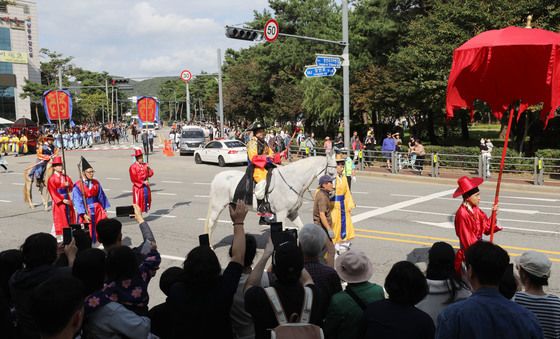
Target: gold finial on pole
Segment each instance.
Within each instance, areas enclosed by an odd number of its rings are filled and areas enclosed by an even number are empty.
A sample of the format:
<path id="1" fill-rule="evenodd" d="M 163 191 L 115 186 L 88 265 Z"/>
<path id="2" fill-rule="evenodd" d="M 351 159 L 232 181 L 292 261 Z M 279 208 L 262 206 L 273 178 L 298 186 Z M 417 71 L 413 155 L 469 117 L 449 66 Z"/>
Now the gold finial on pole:
<path id="1" fill-rule="evenodd" d="M 527 18 L 526 24 L 525 28 L 527 28 L 531 29 L 532 27 L 532 21 L 533 17 L 532 15 L 528 15 Z"/>

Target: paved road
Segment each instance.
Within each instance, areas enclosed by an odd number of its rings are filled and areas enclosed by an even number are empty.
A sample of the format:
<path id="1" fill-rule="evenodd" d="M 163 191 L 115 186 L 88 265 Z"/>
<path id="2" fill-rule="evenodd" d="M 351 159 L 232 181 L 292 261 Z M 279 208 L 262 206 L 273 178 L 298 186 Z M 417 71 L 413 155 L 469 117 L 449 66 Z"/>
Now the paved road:
<path id="1" fill-rule="evenodd" d="M 357 232 L 352 247 L 365 251 L 374 262 L 375 272 L 372 280 L 381 284 L 393 263 L 405 259 L 423 261 L 428 247 L 435 241 L 445 241 L 458 246 L 453 227 L 453 215 L 461 201 L 451 198 L 454 185 L 416 182 L 389 178 L 359 177 L 352 191 L 359 207 L 352 213 Z M 152 180 L 153 204 L 151 214 L 147 219 L 152 227 L 164 260 L 162 269 L 181 264 L 186 253 L 198 243 L 198 235 L 202 232 L 208 205 L 209 184 L 215 174 L 224 169 L 214 165 L 196 165 L 191 157 L 165 157 L 159 149 L 150 159 L 156 174 Z M 511 189 L 502 190 L 498 223 L 506 229 L 496 235 L 495 241 L 501 245 L 514 257 L 529 249 L 535 249 L 548 255 L 553 262 L 550 290 L 560 294 L 560 250 L 558 243 L 560 236 L 560 193 L 529 192 L 525 187 L 519 190 Z M 32 156 L 16 158 L 9 157 L 10 173 L 0 173 L 0 249 L 17 248 L 29 234 L 41 231 L 50 232 L 51 214 L 39 208 L 32 210 L 22 203 L 22 170 L 35 161 Z M 78 158 L 82 155 L 95 167 L 96 173 L 110 199 L 109 215 L 114 214 L 115 206 L 129 205 L 131 201 L 131 186 L 128 176 L 128 166 L 132 163 L 131 151 L 115 147 L 109 150 L 85 151 L 75 150 L 66 153 L 69 174 L 76 179 Z M 213 238 L 221 262 L 226 262 L 228 243 L 232 240 L 228 214 L 223 213 Z M 247 231 L 258 236 L 259 244 L 263 247 L 268 228 L 257 225 L 257 216 L 250 214 L 247 221 Z M 123 235 L 136 245 L 140 241 L 141 235 L 135 223 L 124 219 Z M 482 207 L 489 213 L 494 188 L 485 184 L 482 188 Z M 165 298 L 158 289 L 159 274 L 151 285 L 152 306 Z M 306 202 L 300 212 L 305 223 L 311 221 L 312 203 Z M 34 201 L 39 205 L 39 199 L 36 195 Z"/>

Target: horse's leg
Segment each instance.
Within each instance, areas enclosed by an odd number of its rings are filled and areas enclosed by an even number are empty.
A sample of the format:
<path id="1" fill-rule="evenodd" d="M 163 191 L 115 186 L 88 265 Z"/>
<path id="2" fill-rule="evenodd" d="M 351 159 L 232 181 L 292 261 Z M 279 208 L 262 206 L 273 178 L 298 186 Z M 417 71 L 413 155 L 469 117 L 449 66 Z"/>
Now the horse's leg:
<path id="1" fill-rule="evenodd" d="M 212 239 L 212 234 L 216 225 L 218 219 L 221 213 L 227 205 L 230 200 L 220 199 L 212 194 L 215 192 L 211 192 L 211 196 L 208 209 L 207 217 L 205 223 L 205 233 L 209 234 L 209 239 Z"/>
<path id="2" fill-rule="evenodd" d="M 297 212 L 291 213 L 293 214 L 288 215 L 288 219 L 294 223 L 298 229 L 298 230 L 302 228 L 303 227 L 303 223 L 298 213 Z"/>
<path id="3" fill-rule="evenodd" d="M 41 196 L 43 204 L 44 210 L 44 211 L 48 211 L 49 207 L 48 202 L 49 204 L 49 193 L 47 189 L 46 190 L 46 186 L 42 185 L 40 188 Z"/>
<path id="4" fill-rule="evenodd" d="M 24 178 L 24 185 L 23 190 L 24 200 L 29 206 L 33 210 L 34 206 L 32 202 L 32 181 L 29 177 L 29 170 L 25 170 L 23 174 Z"/>

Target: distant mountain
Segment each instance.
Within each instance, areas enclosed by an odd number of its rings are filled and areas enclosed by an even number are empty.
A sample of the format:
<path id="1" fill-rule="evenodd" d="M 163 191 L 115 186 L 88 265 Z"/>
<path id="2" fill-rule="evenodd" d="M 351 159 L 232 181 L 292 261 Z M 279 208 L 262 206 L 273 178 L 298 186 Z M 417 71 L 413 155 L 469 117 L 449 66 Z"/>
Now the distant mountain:
<path id="1" fill-rule="evenodd" d="M 157 96 L 162 83 L 168 80 L 173 80 L 177 77 L 157 77 L 141 81 L 136 81 L 130 80 L 129 84 L 134 87 L 132 95 L 139 96 Z"/>

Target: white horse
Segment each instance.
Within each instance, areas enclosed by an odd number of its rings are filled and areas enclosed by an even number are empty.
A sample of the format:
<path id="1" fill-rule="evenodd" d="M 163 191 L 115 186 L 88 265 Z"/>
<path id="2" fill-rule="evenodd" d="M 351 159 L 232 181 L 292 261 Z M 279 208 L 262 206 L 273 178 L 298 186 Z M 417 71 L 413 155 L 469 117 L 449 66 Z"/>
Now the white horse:
<path id="1" fill-rule="evenodd" d="M 303 225 L 298 213 L 303 203 L 305 193 L 309 191 L 310 186 L 322 175 L 326 174 L 332 176 L 336 174 L 336 162 L 334 156 L 321 156 L 302 159 L 284 166 L 279 166 L 272 172 L 268 197 L 272 212 L 276 213 L 276 221 L 285 222 L 287 218 L 294 223 L 300 229 Z M 211 183 L 209 207 L 204 229 L 210 238 L 218 218 L 221 213 L 233 200 L 236 189 L 245 172 L 231 170 L 218 173 Z"/>

